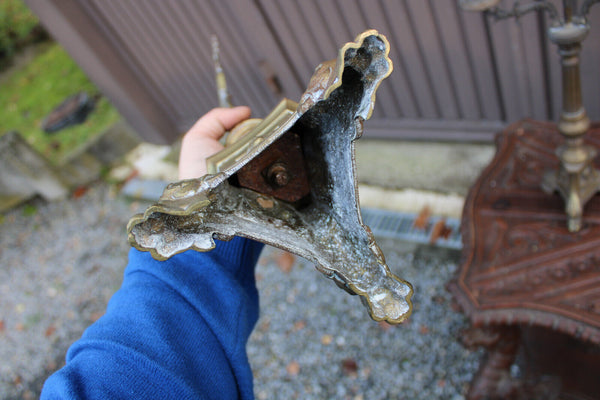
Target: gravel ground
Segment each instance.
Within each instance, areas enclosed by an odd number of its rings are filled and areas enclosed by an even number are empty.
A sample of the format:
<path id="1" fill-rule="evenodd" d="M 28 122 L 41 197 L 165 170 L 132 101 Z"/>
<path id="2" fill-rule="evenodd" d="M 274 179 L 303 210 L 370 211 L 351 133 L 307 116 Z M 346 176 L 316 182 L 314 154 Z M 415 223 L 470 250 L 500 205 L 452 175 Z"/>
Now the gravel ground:
<path id="1" fill-rule="evenodd" d="M 397 327 L 373 322 L 357 297 L 348 295 L 318 273 L 310 263 L 273 248 L 265 248 L 257 268 L 257 277 L 261 298 L 261 317 L 249 342 L 248 351 L 255 378 L 255 391 L 257 399 L 462 399 L 478 363 L 479 354 L 464 350 L 455 339 L 465 323 L 461 315 L 451 311 L 449 294 L 443 288 L 457 266 L 457 252 L 389 240 L 379 240 L 389 265 L 396 274 L 412 282 L 415 288 L 415 310 L 408 322 Z M 37 199 L 3 216 L 0 227 L 0 399 L 37 398 L 45 377 L 61 366 L 68 346 L 79 337 L 85 328 L 102 315 L 107 302 L 120 285 L 129 247 L 126 240 L 125 226 L 130 216 L 144 209 L 146 204 L 129 201 L 115 194 L 114 188 L 101 183 L 80 197 L 49 204 Z"/>

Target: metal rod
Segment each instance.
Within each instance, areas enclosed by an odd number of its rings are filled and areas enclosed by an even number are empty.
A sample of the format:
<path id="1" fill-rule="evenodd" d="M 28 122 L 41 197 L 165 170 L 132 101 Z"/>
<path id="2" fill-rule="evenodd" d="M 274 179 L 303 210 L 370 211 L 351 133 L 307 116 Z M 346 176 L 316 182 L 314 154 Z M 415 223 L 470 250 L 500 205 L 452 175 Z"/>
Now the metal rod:
<path id="1" fill-rule="evenodd" d="M 224 72 L 220 62 L 220 56 L 219 43 L 218 39 L 216 35 L 211 35 L 212 57 L 215 70 L 215 75 L 218 101 L 219 107 L 224 107 L 228 108 L 232 107 L 230 96 L 228 92 L 226 80 Z"/>

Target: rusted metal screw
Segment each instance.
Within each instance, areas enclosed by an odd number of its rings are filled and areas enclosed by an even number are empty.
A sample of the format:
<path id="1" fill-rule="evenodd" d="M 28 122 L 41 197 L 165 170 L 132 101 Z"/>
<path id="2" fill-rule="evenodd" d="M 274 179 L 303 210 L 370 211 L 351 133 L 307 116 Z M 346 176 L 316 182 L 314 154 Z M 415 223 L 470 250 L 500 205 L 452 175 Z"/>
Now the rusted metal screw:
<path id="1" fill-rule="evenodd" d="M 282 187 L 288 184 L 291 178 L 287 168 L 282 162 L 277 162 L 268 167 L 266 174 L 267 179 L 273 186 L 278 187 Z"/>

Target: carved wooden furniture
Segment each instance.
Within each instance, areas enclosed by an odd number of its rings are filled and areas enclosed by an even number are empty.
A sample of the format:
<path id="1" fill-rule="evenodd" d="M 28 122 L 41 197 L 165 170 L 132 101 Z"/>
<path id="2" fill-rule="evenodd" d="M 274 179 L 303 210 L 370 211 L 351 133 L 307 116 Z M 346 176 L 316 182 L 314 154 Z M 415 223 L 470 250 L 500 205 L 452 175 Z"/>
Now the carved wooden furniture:
<path id="1" fill-rule="evenodd" d="M 469 399 L 520 398 L 600 398 L 600 260 L 600 196 L 594 196 L 585 207 L 583 227 L 579 232 L 568 232 L 561 196 L 545 194 L 539 186 L 545 171 L 559 167 L 559 161 L 554 151 L 563 140 L 555 124 L 525 120 L 513 125 L 497 136 L 497 154 L 470 191 L 465 205 L 462 222 L 463 248 L 462 264 L 448 287 L 462 311 L 468 316 L 473 328 L 467 331 L 463 340 L 467 345 L 487 347 L 488 353 L 472 383 Z M 585 139 L 586 143 L 600 149 L 600 124 L 593 124 Z M 510 368 L 517 361 L 520 365 L 520 376 L 511 375 Z M 597 168 L 600 162 L 597 156 L 594 161 Z"/>

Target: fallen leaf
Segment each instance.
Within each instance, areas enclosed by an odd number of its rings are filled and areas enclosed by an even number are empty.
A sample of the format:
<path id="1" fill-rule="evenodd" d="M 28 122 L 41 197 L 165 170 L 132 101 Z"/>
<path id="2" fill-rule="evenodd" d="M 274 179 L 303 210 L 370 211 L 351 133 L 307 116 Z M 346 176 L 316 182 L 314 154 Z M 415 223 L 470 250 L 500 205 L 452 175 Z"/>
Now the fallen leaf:
<path id="1" fill-rule="evenodd" d="M 259 327 L 259 331 L 263 332 L 267 332 L 269 330 L 270 326 L 270 320 L 266 319 L 260 323 Z"/>
<path id="2" fill-rule="evenodd" d="M 140 174 L 138 169 L 133 169 L 130 173 L 125 179 L 123 183 L 126 183 L 135 178 Z"/>
<path id="3" fill-rule="evenodd" d="M 433 244 L 440 238 L 447 239 L 452 232 L 452 228 L 448 227 L 445 219 L 441 219 L 433 226 L 432 231 L 430 237 L 430 243 Z"/>
<path id="4" fill-rule="evenodd" d="M 97 312 L 92 312 L 89 319 L 91 322 L 95 322 L 96 321 L 104 315 L 104 313 L 103 311 L 99 311 Z"/>
<path id="5" fill-rule="evenodd" d="M 17 375 L 13 380 L 13 384 L 16 386 L 20 385 L 22 382 L 22 377 L 19 375 Z"/>
<path id="6" fill-rule="evenodd" d="M 348 358 L 342 360 L 342 370 L 346 376 L 356 377 L 357 375 L 358 367 L 357 363 L 354 359 L 350 358 Z"/>
<path id="7" fill-rule="evenodd" d="M 20 322 L 15 325 L 15 329 L 20 332 L 23 331 L 24 331 L 25 327 L 26 326 L 22 323 Z"/>
<path id="8" fill-rule="evenodd" d="M 0 320 L 0 333 L 3 333 L 5 330 L 5 324 L 4 320 Z"/>
<path id="9" fill-rule="evenodd" d="M 433 301 L 438 304 L 445 304 L 446 302 L 446 298 L 444 296 L 440 295 L 434 295 L 432 298 Z"/>
<path id="10" fill-rule="evenodd" d="M 385 332 L 389 331 L 391 329 L 396 327 L 396 325 L 394 325 L 390 324 L 385 321 L 379 321 L 378 324 L 381 329 Z"/>
<path id="11" fill-rule="evenodd" d="M 298 362 L 296 361 L 292 361 L 286 366 L 286 370 L 289 375 L 294 376 L 298 375 L 298 374 L 300 371 L 300 366 Z"/>
<path id="12" fill-rule="evenodd" d="M 328 334 L 324 334 L 321 338 L 321 343 L 324 345 L 330 345 L 333 341 L 333 336 Z"/>
<path id="13" fill-rule="evenodd" d="M 364 379 L 370 378 L 369 377 L 371 373 L 371 368 L 369 367 L 365 367 L 367 368 L 363 368 L 360 372 L 361 377 Z"/>
<path id="14" fill-rule="evenodd" d="M 425 334 L 429 333 L 429 328 L 425 325 L 421 325 L 419 329 L 419 331 L 421 334 Z"/>
<path id="15" fill-rule="evenodd" d="M 418 229 L 425 230 L 429 221 L 431 214 L 431 210 L 429 206 L 425 205 L 421 210 L 415 219 L 414 223 L 413 224 L 413 228 Z"/>
<path id="16" fill-rule="evenodd" d="M 56 327 L 53 325 L 51 325 L 46 329 L 45 334 L 46 337 L 50 337 L 56 330 Z"/>
<path id="17" fill-rule="evenodd" d="M 89 188 L 86 186 L 80 186 L 76 188 L 75 188 L 72 193 L 72 197 L 75 199 L 81 198 L 87 192 Z"/>
<path id="18" fill-rule="evenodd" d="M 445 387 L 446 383 L 447 382 L 443 379 L 440 379 L 439 381 L 438 379 L 437 386 L 441 388 Z"/>
<path id="19" fill-rule="evenodd" d="M 289 273 L 292 269 L 295 261 L 295 257 L 294 255 L 290 253 L 285 251 L 281 251 L 279 256 L 277 258 L 277 264 L 280 270 L 285 273 Z"/>
<path id="20" fill-rule="evenodd" d="M 22 393 L 22 397 L 20 397 L 24 400 L 31 400 L 35 399 L 35 396 L 32 391 L 28 390 L 26 390 Z"/>
<path id="21" fill-rule="evenodd" d="M 304 329 L 306 325 L 306 322 L 303 320 L 299 320 L 295 322 L 293 326 L 293 331 L 298 331 Z"/>
<path id="22" fill-rule="evenodd" d="M 133 211 L 137 211 L 140 207 L 140 203 L 137 201 L 133 201 L 129 206 L 129 208 Z"/>
<path id="23" fill-rule="evenodd" d="M 58 365 L 56 361 L 54 360 L 50 360 L 46 365 L 45 367 L 46 371 L 52 372 L 56 370 L 58 367 Z"/>

